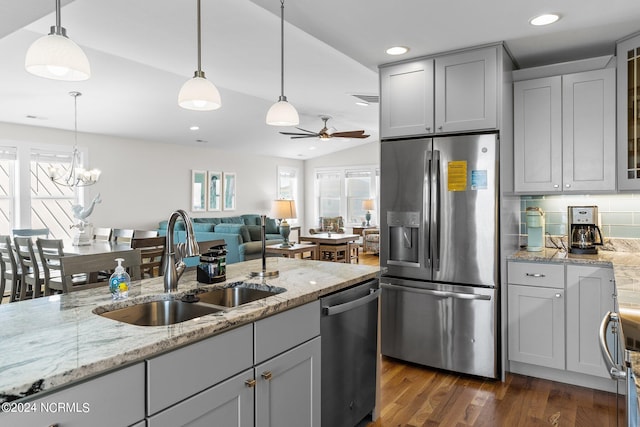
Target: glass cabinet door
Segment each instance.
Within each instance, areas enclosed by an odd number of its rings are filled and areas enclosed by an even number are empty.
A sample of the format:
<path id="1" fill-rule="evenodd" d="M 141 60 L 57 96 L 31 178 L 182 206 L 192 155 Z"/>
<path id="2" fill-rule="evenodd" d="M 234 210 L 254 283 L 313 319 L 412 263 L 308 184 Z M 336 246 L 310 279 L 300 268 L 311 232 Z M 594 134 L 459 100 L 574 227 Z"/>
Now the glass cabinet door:
<path id="1" fill-rule="evenodd" d="M 618 178 L 618 185 L 620 190 L 640 190 L 640 34 L 619 43 L 617 48 L 618 90 L 618 164 L 619 171 Z"/>

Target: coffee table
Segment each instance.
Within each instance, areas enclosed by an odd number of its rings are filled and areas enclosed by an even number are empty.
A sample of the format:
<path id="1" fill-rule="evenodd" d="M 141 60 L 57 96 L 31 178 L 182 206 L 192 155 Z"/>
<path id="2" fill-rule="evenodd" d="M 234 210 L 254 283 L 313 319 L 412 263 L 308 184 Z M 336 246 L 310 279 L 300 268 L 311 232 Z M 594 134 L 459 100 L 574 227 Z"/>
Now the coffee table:
<path id="1" fill-rule="evenodd" d="M 316 244 L 303 243 L 301 244 L 295 244 L 290 247 L 281 247 L 281 244 L 277 244 L 266 246 L 266 253 L 279 254 L 283 256 L 291 258 L 295 258 L 295 254 L 300 254 L 300 257 L 303 258 L 303 252 L 311 252 L 311 259 L 316 260 L 318 259 L 317 246 Z"/>

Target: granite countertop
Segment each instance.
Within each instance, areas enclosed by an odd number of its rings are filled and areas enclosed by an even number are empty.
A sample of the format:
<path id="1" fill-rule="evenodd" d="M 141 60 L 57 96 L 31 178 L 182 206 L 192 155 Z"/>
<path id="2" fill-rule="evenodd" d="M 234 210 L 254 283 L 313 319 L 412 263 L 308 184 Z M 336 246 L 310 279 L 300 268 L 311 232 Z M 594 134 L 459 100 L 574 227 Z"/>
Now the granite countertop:
<path id="1" fill-rule="evenodd" d="M 256 260 L 227 265 L 227 282 L 199 287 L 219 287 L 229 283 L 240 281 L 286 288 L 285 292 L 232 309 L 173 325 L 152 327 L 130 325 L 99 316 L 92 312 L 95 308 L 113 304 L 108 288 L 102 288 L 40 298 L 0 306 L 0 340 L 2 347 L 0 354 L 0 402 L 8 401 L 56 388 L 133 363 L 299 305 L 316 300 L 322 296 L 377 276 L 379 267 L 273 257 L 267 259 L 267 270 L 279 270 L 279 277 L 265 280 L 248 278 L 249 272 L 262 270 L 262 260 Z M 132 284 L 129 298 L 117 305 L 130 305 L 134 302 L 158 298 L 158 294 L 163 294 L 163 277 L 137 281 Z M 186 272 L 180 280 L 177 297 L 186 291 L 198 287 L 195 270 Z"/>

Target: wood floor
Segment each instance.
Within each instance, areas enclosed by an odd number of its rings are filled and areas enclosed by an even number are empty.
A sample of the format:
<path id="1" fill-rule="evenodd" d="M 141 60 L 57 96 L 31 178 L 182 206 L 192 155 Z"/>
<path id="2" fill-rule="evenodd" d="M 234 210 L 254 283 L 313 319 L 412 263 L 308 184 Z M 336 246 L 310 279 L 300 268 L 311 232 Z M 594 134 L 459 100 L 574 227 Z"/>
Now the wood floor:
<path id="1" fill-rule="evenodd" d="M 496 427 L 537 426 L 616 427 L 616 399 L 614 394 L 515 374 L 508 374 L 505 382 L 487 380 L 431 369 L 390 358 L 383 357 L 381 383 L 381 403 L 380 416 L 378 420 L 364 424 L 368 427 L 415 427 L 424 426 L 454 427 L 471 426 Z M 378 265 L 378 257 L 370 254 L 360 255 L 360 264 Z M 620 408 L 620 419 L 624 420 L 624 409 Z"/>

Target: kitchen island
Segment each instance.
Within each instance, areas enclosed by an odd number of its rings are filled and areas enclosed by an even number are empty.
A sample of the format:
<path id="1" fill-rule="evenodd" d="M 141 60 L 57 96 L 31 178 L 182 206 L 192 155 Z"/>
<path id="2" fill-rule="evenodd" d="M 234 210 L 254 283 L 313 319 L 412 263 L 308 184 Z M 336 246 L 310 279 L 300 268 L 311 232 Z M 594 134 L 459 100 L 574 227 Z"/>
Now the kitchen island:
<path id="1" fill-rule="evenodd" d="M 267 270 L 279 270 L 279 277 L 263 281 L 248 278 L 250 271 L 261 271 L 261 260 L 248 261 L 227 266 L 227 281 L 214 285 L 199 285 L 208 288 L 240 281 L 267 285 L 287 289 L 281 293 L 231 309 L 169 326 L 135 326 L 106 318 L 93 313 L 97 307 L 110 306 L 114 308 L 108 288 L 96 289 L 52 296 L 0 306 L 0 341 L 2 345 L 0 356 L 0 397 L 3 402 L 36 398 L 44 392 L 53 391 L 171 351 L 313 301 L 323 296 L 377 276 L 379 268 L 370 266 L 327 263 L 316 261 L 281 258 L 268 258 Z M 129 298 L 115 306 L 124 306 L 157 298 L 163 291 L 163 277 L 133 282 Z M 186 291 L 198 287 L 195 271 L 187 271 L 180 280 L 178 297 Z"/>

